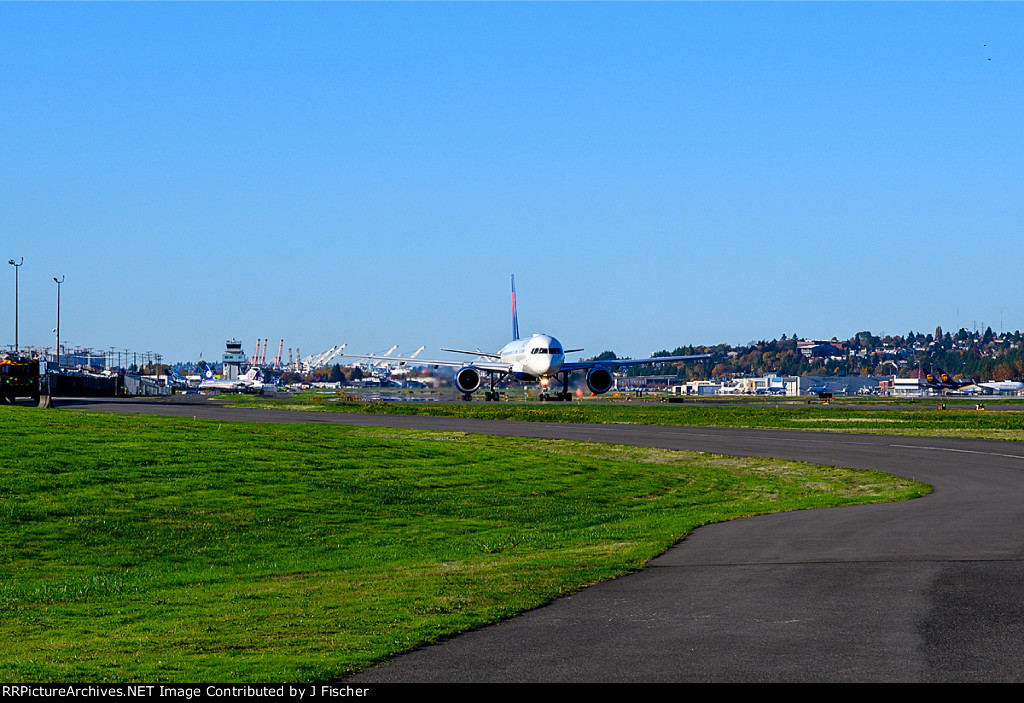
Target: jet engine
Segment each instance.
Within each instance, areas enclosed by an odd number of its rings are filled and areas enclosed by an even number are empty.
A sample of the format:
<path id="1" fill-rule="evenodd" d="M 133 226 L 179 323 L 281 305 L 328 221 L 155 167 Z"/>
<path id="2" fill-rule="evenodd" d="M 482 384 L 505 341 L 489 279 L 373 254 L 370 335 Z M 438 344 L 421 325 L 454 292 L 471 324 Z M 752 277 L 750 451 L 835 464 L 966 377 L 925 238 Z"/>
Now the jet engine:
<path id="1" fill-rule="evenodd" d="M 463 393 L 471 393 L 477 390 L 481 386 L 482 376 L 478 369 L 472 366 L 464 366 L 455 375 L 455 382 L 459 391 Z"/>
<path id="2" fill-rule="evenodd" d="M 611 387 L 613 383 L 613 378 L 612 373 L 602 366 L 596 366 L 588 371 L 586 379 L 587 386 L 592 393 L 597 394 L 602 394 L 607 392 Z"/>

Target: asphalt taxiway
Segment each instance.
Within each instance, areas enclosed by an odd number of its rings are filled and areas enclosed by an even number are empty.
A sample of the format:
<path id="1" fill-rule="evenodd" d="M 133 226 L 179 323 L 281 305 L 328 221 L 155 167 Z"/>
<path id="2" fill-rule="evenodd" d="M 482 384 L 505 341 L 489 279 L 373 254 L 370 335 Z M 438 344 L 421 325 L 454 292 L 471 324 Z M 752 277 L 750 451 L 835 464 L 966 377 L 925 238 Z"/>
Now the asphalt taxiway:
<path id="1" fill-rule="evenodd" d="M 890 472 L 929 483 L 935 491 L 924 498 L 899 503 L 801 511 L 738 520 L 700 528 L 640 572 L 594 586 L 517 617 L 425 647 L 350 677 L 350 682 L 410 682 L 913 681 L 1022 681 L 1024 670 L 1024 444 L 1009 442 L 714 428 L 512 422 L 417 416 L 385 416 L 224 408 L 219 403 L 61 399 L 60 407 L 244 421 L 371 425 L 566 439 L 703 451 L 738 456 L 769 456 Z"/>

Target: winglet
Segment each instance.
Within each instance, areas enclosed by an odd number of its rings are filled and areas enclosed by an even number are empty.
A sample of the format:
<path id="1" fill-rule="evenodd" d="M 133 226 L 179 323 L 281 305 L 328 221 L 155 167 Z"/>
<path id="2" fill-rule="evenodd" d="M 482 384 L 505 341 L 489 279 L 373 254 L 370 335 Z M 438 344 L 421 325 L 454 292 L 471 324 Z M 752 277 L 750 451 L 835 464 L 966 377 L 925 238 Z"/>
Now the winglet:
<path id="1" fill-rule="evenodd" d="M 512 328 L 513 340 L 519 340 L 519 332 L 517 314 L 515 290 L 514 278 L 514 274 L 511 275 L 512 295 Z"/>

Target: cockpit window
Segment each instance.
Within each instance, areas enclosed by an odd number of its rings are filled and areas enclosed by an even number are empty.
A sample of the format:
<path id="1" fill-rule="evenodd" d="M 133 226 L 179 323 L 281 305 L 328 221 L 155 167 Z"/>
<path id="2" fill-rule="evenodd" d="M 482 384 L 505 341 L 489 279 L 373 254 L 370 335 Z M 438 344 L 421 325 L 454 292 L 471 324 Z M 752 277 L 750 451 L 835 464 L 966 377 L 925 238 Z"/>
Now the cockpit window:
<path id="1" fill-rule="evenodd" d="M 561 348 L 555 347 L 553 347 L 549 349 L 550 354 L 554 355 L 558 355 L 563 353 Z"/>
<path id="2" fill-rule="evenodd" d="M 538 348 L 540 347 L 529 350 L 531 354 L 551 354 L 553 355 L 562 354 L 562 349 L 557 347 L 547 348 Z"/>

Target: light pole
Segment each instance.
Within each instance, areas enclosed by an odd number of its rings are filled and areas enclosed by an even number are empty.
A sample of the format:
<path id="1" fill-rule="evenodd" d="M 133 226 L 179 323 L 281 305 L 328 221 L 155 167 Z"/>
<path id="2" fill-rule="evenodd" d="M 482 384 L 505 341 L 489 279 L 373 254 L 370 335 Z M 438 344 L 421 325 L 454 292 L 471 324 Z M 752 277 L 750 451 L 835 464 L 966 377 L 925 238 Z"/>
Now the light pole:
<path id="1" fill-rule="evenodd" d="M 60 333 L 59 329 L 60 323 L 60 287 L 66 277 L 63 274 L 59 280 L 55 277 L 51 278 L 57 285 L 57 314 L 56 337 L 56 358 L 58 373 L 60 368 Z"/>
<path id="2" fill-rule="evenodd" d="M 8 264 L 15 266 L 16 276 L 16 289 L 15 312 L 15 356 L 17 357 L 19 354 L 18 327 L 18 270 L 23 264 L 23 258 L 22 256 L 17 263 L 13 258 L 9 260 Z"/>

